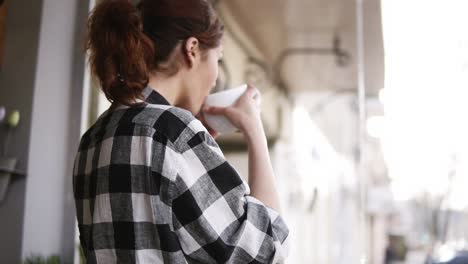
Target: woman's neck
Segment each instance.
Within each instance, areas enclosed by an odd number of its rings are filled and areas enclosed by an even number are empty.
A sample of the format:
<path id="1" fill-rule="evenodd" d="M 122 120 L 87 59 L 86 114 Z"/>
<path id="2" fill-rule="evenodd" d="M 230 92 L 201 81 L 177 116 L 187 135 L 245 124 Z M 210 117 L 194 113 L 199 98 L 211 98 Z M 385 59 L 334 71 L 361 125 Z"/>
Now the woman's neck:
<path id="1" fill-rule="evenodd" d="M 183 92 L 184 83 L 182 79 L 179 74 L 170 77 L 166 77 L 162 75 L 151 74 L 149 78 L 148 86 L 162 95 L 171 105 L 176 106 L 180 105 L 184 97 L 184 90 Z"/>

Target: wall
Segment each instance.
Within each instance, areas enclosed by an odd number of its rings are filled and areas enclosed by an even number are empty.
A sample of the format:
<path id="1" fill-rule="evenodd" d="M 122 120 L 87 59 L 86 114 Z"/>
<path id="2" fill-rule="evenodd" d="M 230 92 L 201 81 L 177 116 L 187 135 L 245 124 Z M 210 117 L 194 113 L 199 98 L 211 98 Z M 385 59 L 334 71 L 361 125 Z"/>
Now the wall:
<path id="1" fill-rule="evenodd" d="M 21 121 L 11 138 L 9 155 L 19 158 L 17 168 L 24 171 L 27 167 L 28 159 L 29 138 L 31 125 L 32 106 L 35 78 L 39 37 L 39 30 L 41 19 L 42 1 L 10 0 L 8 4 L 3 62 L 3 66 L 0 72 L 0 105 L 6 106 L 7 110 L 18 109 L 21 113 Z M 26 179 L 22 177 L 13 180 L 5 199 L 0 205 L 0 260 L 4 263 L 18 263 L 21 255 L 21 249 Z M 1 133 L 0 138 L 4 139 L 4 133 Z"/>
<path id="2" fill-rule="evenodd" d="M 20 259 L 35 254 L 45 255 L 61 255 L 63 261 L 73 260 L 74 250 L 74 228 L 75 222 L 73 196 L 71 190 L 71 170 L 73 155 L 76 150 L 80 134 L 84 57 L 81 50 L 83 32 L 88 9 L 88 1 L 79 0 L 71 1 L 50 0 L 38 1 L 15 0 L 9 2 L 7 20 L 4 68 L 0 73 L 0 105 L 6 105 L 7 109 L 16 108 L 22 112 L 21 124 L 13 136 L 11 154 L 19 158 L 18 168 L 27 172 L 27 178 L 14 180 L 6 200 L 0 207 L 0 259 L 2 263 L 19 263 Z"/>
<path id="3" fill-rule="evenodd" d="M 22 255 L 25 257 L 37 252 L 45 255 L 60 254 L 65 261 L 72 259 L 74 252 L 74 226 L 75 222 L 71 172 L 73 160 L 80 134 L 81 114 L 84 68 L 84 57 L 82 53 L 83 31 L 88 10 L 88 1 L 77 0 L 73 1 L 45 0 L 43 10 L 35 88 L 29 156 L 28 180 L 27 181 Z M 47 149 L 47 155 L 43 154 Z M 46 237 L 48 242 L 44 243 Z"/>

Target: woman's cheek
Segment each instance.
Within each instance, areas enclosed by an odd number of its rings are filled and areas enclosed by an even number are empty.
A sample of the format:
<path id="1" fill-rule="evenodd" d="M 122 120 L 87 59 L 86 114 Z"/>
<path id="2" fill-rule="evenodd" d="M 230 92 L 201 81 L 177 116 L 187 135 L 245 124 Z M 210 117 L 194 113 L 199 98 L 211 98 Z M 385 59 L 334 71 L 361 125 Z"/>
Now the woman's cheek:
<path id="1" fill-rule="evenodd" d="M 216 84 L 216 81 L 218 77 L 219 71 L 219 65 L 217 60 L 216 59 L 213 67 L 214 68 L 213 70 L 213 74 L 212 78 L 213 88 Z"/>

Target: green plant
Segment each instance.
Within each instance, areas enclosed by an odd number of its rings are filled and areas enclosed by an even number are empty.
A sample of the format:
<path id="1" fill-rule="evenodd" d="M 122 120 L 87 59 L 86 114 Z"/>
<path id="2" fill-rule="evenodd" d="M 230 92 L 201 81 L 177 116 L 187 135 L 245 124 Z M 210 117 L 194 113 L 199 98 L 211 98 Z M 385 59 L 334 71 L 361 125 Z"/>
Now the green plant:
<path id="1" fill-rule="evenodd" d="M 61 264 L 60 257 L 55 255 L 51 256 L 50 256 L 46 258 L 42 256 L 37 255 L 33 255 L 24 260 L 23 264 Z"/>
<path id="2" fill-rule="evenodd" d="M 7 155 L 8 146 L 11 134 L 11 130 L 16 127 L 17 127 L 20 120 L 20 114 L 18 110 L 13 110 L 10 114 L 6 119 L 5 125 L 7 130 L 6 138 L 5 139 L 3 145 L 3 153 L 2 151 L 3 157 Z M 4 107 L 1 107 L 0 114 L 0 122 L 2 122 L 5 116 L 5 111 Z"/>
<path id="3" fill-rule="evenodd" d="M 86 259 L 84 253 L 84 251 L 81 245 L 79 243 L 78 245 L 79 254 L 80 258 L 79 257 L 80 261 L 80 264 L 86 264 Z"/>

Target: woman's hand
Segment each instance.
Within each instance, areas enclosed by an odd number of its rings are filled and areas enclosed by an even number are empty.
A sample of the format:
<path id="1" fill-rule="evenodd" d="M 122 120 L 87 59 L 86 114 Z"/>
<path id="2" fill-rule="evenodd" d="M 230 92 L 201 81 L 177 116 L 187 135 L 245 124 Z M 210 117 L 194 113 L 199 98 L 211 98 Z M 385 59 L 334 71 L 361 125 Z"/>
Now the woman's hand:
<path id="1" fill-rule="evenodd" d="M 202 111 L 201 111 L 194 116 L 203 124 L 210 134 L 214 139 L 219 136 L 219 132 L 218 132 L 213 129 L 207 124 L 203 114 Z"/>
<path id="2" fill-rule="evenodd" d="M 206 106 L 202 109 L 208 114 L 217 115 L 222 115 L 226 116 L 231 123 L 242 132 L 245 133 L 249 130 L 255 127 L 261 126 L 260 103 L 261 97 L 260 93 L 257 88 L 250 85 L 248 87 L 244 94 L 231 106 L 225 107 Z"/>

